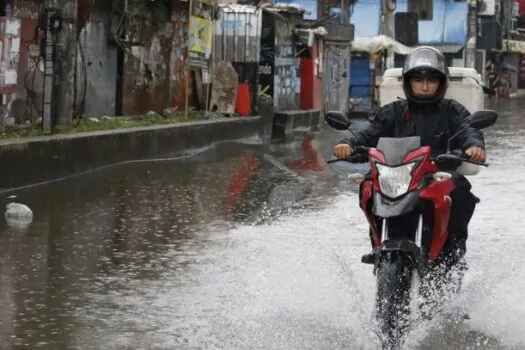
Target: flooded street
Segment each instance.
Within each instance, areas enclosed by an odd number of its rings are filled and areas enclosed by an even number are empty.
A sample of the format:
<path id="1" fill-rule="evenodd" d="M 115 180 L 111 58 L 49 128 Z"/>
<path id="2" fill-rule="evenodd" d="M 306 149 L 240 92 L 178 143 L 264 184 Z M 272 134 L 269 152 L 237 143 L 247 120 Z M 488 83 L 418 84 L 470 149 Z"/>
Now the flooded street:
<path id="1" fill-rule="evenodd" d="M 34 221 L 28 229 L 1 221 L 0 242 L 0 349 L 377 349 L 378 343 L 372 329 L 375 282 L 371 266 L 360 264 L 360 257 L 370 249 L 366 222 L 357 204 L 356 186 L 347 184 L 342 171 L 347 165 L 328 166 L 325 162 L 340 134 L 326 127 L 314 140 L 308 137 L 269 147 L 233 143 L 223 144 L 192 157 L 123 164 L 46 185 L 2 193 L 2 206 L 14 201 L 26 204 L 34 211 Z M 467 258 L 470 266 L 461 299 L 456 302 L 466 306 L 472 319 L 458 326 L 438 320 L 415 327 L 406 349 L 525 349 L 525 335 L 521 321 L 525 318 L 525 304 L 521 295 L 525 285 L 523 225 L 524 202 L 525 104 L 507 100 L 497 125 L 485 131 L 490 166 L 471 179 L 475 194 L 482 199 L 471 222 Z"/>

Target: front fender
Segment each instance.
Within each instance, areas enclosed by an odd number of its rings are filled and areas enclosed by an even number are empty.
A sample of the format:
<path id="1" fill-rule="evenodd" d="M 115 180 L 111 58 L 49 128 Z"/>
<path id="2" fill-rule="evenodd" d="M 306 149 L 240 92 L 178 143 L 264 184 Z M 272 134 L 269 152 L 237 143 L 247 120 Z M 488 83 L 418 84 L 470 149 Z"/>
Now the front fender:
<path id="1" fill-rule="evenodd" d="M 413 242 L 405 239 L 386 239 L 381 245 L 378 249 L 376 256 L 376 261 L 375 268 L 377 269 L 379 265 L 385 256 L 391 254 L 391 253 L 407 255 L 415 268 L 421 273 L 423 270 L 424 255 L 422 250 Z"/>

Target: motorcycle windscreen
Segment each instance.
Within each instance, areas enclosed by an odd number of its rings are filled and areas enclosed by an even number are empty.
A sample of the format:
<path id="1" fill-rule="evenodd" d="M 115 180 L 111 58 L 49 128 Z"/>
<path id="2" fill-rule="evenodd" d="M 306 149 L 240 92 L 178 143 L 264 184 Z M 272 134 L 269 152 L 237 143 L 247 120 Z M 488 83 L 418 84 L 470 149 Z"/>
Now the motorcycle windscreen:
<path id="1" fill-rule="evenodd" d="M 414 137 L 394 138 L 387 138 L 385 137 L 379 138 L 376 148 L 383 153 L 387 165 L 392 166 L 396 166 L 401 165 L 405 156 L 421 147 L 421 141 L 419 136 L 412 136 Z"/>

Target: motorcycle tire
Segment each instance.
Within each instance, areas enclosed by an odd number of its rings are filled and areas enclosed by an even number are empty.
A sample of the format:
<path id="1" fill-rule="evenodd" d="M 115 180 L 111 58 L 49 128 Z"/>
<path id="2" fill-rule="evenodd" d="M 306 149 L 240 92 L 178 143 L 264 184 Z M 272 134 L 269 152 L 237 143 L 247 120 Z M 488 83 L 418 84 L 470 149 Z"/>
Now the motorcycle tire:
<path id="1" fill-rule="evenodd" d="M 405 252 L 388 252 L 382 257 L 376 274 L 377 278 L 376 311 L 376 317 L 379 328 L 382 348 L 392 350 L 401 348 L 403 337 L 409 325 L 410 309 L 410 291 L 413 269 L 410 262 L 410 258 Z"/>

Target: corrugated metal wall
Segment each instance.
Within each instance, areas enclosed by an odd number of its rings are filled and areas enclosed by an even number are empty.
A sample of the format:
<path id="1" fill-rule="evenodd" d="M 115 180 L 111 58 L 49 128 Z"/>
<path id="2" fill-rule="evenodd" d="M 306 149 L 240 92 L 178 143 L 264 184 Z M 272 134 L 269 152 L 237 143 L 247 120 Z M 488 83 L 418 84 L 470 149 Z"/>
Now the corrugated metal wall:
<path id="1" fill-rule="evenodd" d="M 231 63 L 238 74 L 239 82 L 247 82 L 249 85 L 252 103 L 252 106 L 256 104 L 257 98 L 257 94 L 258 66 L 261 42 L 260 41 L 262 21 L 262 10 L 253 6 L 232 4 L 220 8 L 220 19 L 216 23 L 215 31 L 214 52 L 214 60 L 223 60 Z"/>
<path id="2" fill-rule="evenodd" d="M 252 6 L 234 5 L 230 5 L 221 8 L 220 19 L 216 23 L 214 49 L 215 59 L 233 62 L 259 62 L 260 41 L 262 14 L 262 10 Z"/>

